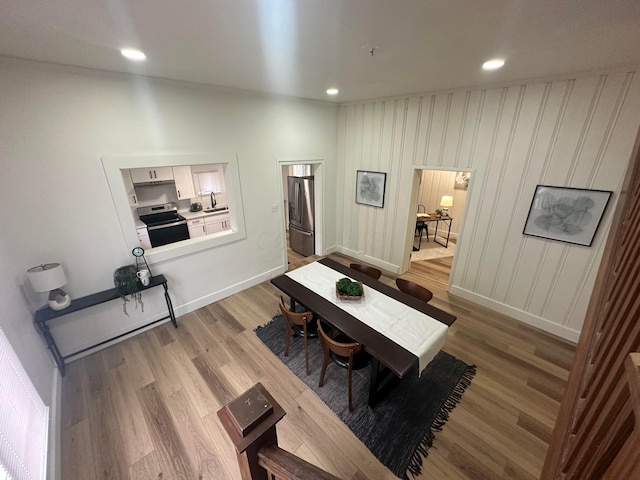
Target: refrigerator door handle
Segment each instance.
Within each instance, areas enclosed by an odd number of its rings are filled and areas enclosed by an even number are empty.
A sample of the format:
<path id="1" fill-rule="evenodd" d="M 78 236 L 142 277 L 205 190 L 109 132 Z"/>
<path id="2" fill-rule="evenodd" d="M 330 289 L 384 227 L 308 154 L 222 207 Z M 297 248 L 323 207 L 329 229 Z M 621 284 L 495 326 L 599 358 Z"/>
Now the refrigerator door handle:
<path id="1" fill-rule="evenodd" d="M 298 229 L 298 233 L 302 235 L 309 236 L 313 236 L 313 234 L 312 233 L 299 230 Z"/>
<path id="2" fill-rule="evenodd" d="M 295 191 L 296 193 L 295 197 L 296 201 L 296 221 L 299 225 L 302 221 L 301 214 L 302 207 L 301 202 L 302 198 L 300 190 L 300 183 L 296 183 L 295 185 L 296 185 Z"/>
<path id="3" fill-rule="evenodd" d="M 294 223 L 297 222 L 297 187 L 294 183 L 293 194 L 293 198 L 291 202 L 291 219 Z"/>

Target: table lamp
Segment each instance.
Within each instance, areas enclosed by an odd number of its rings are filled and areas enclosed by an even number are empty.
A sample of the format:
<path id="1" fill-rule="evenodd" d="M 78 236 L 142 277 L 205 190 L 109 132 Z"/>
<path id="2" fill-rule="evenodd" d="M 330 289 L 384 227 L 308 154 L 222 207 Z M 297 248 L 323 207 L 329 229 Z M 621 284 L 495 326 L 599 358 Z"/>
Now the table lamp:
<path id="1" fill-rule="evenodd" d="M 453 197 L 451 196 L 442 196 L 440 205 L 442 206 L 443 214 L 444 216 L 448 216 L 448 207 L 453 206 Z"/>
<path id="2" fill-rule="evenodd" d="M 69 295 L 60 288 L 67 284 L 65 273 L 60 263 L 49 263 L 40 265 L 29 269 L 27 273 L 34 291 L 39 292 L 49 292 L 48 303 L 49 307 L 53 310 L 61 310 L 69 306 L 71 302 Z"/>

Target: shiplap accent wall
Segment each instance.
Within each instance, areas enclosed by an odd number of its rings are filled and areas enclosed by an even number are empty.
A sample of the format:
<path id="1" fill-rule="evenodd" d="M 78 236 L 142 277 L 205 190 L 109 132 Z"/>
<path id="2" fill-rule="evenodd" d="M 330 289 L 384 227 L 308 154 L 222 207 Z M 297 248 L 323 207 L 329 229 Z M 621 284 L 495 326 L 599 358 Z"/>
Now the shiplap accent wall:
<path id="1" fill-rule="evenodd" d="M 400 97 L 341 106 L 339 115 L 338 192 L 338 250 L 398 273 L 406 269 L 418 191 L 415 168 L 471 170 L 472 176 L 450 281 L 450 291 L 575 342 L 578 338 L 613 211 L 640 124 L 640 74 L 630 71 L 502 87 Z M 591 248 L 521 235 L 536 184 L 611 190 L 615 193 Z M 355 204 L 355 170 L 360 169 L 387 172 L 385 206 L 381 209 Z"/>

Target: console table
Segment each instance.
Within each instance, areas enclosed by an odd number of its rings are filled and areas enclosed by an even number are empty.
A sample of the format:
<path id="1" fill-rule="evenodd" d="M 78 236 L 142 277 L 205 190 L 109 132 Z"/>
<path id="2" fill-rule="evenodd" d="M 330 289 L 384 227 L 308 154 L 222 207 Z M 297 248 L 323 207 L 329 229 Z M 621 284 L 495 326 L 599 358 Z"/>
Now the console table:
<path id="1" fill-rule="evenodd" d="M 171 300 L 168 291 L 167 279 L 162 275 L 156 275 L 151 277 L 150 282 L 148 286 L 140 286 L 140 291 L 146 290 L 154 287 L 162 285 L 164 289 L 165 300 L 167 305 L 168 315 L 156 320 L 83 349 L 66 356 L 62 356 L 51 333 L 47 323 L 52 320 L 80 310 L 101 304 L 121 297 L 119 290 L 114 288 L 76 299 L 72 299 L 70 306 L 61 310 L 53 310 L 47 306 L 36 311 L 35 318 L 35 322 L 36 326 L 47 342 L 47 347 L 51 352 L 63 378 L 65 374 L 65 359 L 76 355 L 124 336 L 169 318 L 173 324 L 177 329 L 177 323 Z"/>

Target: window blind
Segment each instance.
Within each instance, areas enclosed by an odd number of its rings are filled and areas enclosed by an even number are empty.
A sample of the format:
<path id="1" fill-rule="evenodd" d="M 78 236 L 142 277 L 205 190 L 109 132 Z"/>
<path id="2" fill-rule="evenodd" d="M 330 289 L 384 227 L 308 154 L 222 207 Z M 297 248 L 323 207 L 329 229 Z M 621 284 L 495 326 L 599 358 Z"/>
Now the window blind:
<path id="1" fill-rule="evenodd" d="M 3 478 L 3 470 L 8 474 L 8 478 L 19 480 L 44 480 L 46 476 L 47 439 L 49 408 L 45 406 L 1 328 L 0 329 L 0 464 L 0 478 Z"/>
<path id="2" fill-rule="evenodd" d="M 220 173 L 217 171 L 208 171 L 206 172 L 200 172 L 195 174 L 196 179 L 197 195 L 202 195 L 209 194 L 212 192 L 215 194 L 222 192 L 222 185 Z"/>

